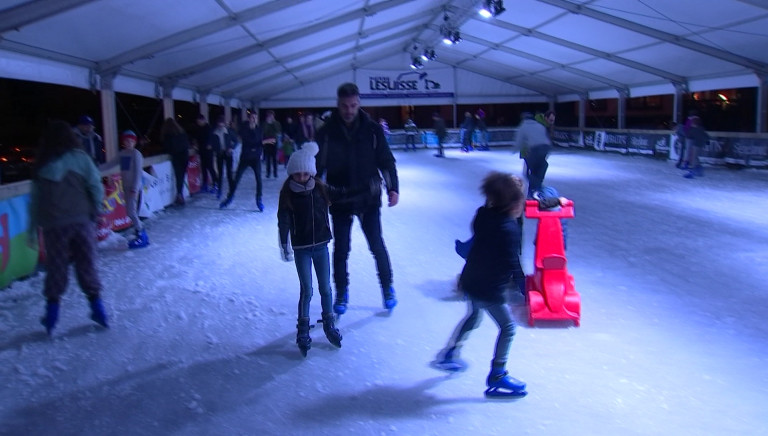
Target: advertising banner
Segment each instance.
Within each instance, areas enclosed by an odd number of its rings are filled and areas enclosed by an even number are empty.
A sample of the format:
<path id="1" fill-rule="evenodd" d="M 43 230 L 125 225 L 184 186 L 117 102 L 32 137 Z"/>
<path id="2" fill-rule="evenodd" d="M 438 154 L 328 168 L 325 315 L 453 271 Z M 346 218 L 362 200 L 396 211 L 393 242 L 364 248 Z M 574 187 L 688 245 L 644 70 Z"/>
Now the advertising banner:
<path id="1" fill-rule="evenodd" d="M 122 182 L 120 174 L 115 174 L 102 178 L 105 196 L 102 202 L 102 209 L 105 213 L 100 218 L 97 225 L 97 237 L 100 241 L 106 239 L 112 230 L 116 231 L 128 228 L 132 225 L 131 219 L 127 217 L 123 195 Z"/>
<path id="2" fill-rule="evenodd" d="M 628 134 L 627 152 L 635 154 L 652 155 L 656 154 L 657 147 L 662 149 L 664 154 L 668 153 L 667 134 L 644 133 L 632 132 Z"/>
<path id="3" fill-rule="evenodd" d="M 185 186 L 190 194 L 194 194 L 199 192 L 202 186 L 201 167 L 200 162 L 199 155 L 194 155 L 189 157 L 187 169 L 186 183 Z"/>
<path id="4" fill-rule="evenodd" d="M 357 71 L 357 85 L 360 91 L 360 97 L 364 99 L 397 98 L 421 98 L 454 97 L 453 69 L 439 69 L 427 71 L 401 70 L 372 70 L 362 69 Z"/>
<path id="5" fill-rule="evenodd" d="M 30 275 L 34 272 L 38 259 L 38 250 L 27 245 L 28 236 L 29 216 L 28 212 L 30 198 L 29 193 L 0 201 L 0 288 L 6 288 L 13 280 Z"/>
<path id="6" fill-rule="evenodd" d="M 552 140 L 556 145 L 564 147 L 576 147 L 581 148 L 586 147 L 584 143 L 581 139 L 581 132 L 574 130 L 559 130 L 555 129 L 552 136 Z"/>
<path id="7" fill-rule="evenodd" d="M 722 153 L 722 159 L 725 163 L 757 167 L 763 167 L 768 166 L 768 139 L 764 138 L 721 138 L 717 137 L 710 140 L 708 153 L 712 153 L 715 146 L 713 143 L 717 143 L 717 147 Z"/>

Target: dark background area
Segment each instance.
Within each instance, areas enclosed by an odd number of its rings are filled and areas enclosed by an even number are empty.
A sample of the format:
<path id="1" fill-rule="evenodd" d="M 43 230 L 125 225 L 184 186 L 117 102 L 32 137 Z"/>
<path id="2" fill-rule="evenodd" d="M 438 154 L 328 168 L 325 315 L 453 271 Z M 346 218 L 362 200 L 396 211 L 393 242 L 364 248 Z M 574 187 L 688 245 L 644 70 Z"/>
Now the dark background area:
<path id="1" fill-rule="evenodd" d="M 49 120 L 61 119 L 74 125 L 80 116 L 86 114 L 93 118 L 99 133 L 102 122 L 98 92 L 66 86 L 10 79 L 0 79 L 0 177 L 3 184 L 28 177 L 28 168 L 34 159 L 35 146 L 44 127 Z M 518 103 L 508 104 L 457 105 L 455 121 L 452 105 L 404 106 L 365 106 L 362 108 L 375 119 L 385 118 L 392 130 L 402 129 L 407 119 L 411 117 L 420 129 L 432 129 L 432 113 L 439 112 L 449 127 L 460 126 L 466 112 L 474 113 L 480 108 L 485 110 L 487 127 L 510 127 L 518 125 L 522 112 L 542 112 L 548 109 L 547 103 Z M 741 88 L 737 89 L 689 93 L 685 95 L 684 116 L 695 110 L 703 120 L 705 128 L 711 131 L 754 132 L 757 88 Z M 117 122 L 119 131 L 130 129 L 149 139 L 140 150 L 147 156 L 161 153 L 159 133 L 163 120 L 161 99 L 116 93 Z M 670 129 L 673 109 L 673 95 L 628 98 L 626 114 L 626 129 Z M 588 100 L 585 122 L 587 128 L 617 128 L 617 99 Z M 557 127 L 578 127 L 578 102 L 556 103 Z M 199 112 L 197 103 L 176 101 L 174 106 L 177 120 L 189 133 Z M 275 109 L 276 119 L 282 123 L 288 115 L 296 119 L 298 114 L 310 112 L 318 116 L 333 108 L 303 108 Z M 223 107 L 209 104 L 209 120 L 214 120 L 225 111 Z M 233 119 L 241 119 L 240 109 L 233 109 Z M 263 121 L 264 109 L 259 113 Z"/>

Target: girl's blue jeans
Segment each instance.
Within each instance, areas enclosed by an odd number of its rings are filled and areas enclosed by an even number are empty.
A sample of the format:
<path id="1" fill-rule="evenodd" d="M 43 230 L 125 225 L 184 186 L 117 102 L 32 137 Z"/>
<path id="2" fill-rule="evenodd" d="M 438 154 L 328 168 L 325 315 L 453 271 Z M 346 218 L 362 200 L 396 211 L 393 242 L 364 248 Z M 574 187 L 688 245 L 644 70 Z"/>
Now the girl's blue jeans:
<path id="1" fill-rule="evenodd" d="M 310 302 L 313 294 L 312 268 L 313 264 L 317 276 L 318 286 L 321 298 L 322 314 L 332 314 L 332 303 L 333 305 L 330 283 L 330 268 L 329 255 L 327 243 L 305 248 L 294 249 L 294 259 L 300 283 L 300 297 L 298 307 L 298 314 L 299 318 L 309 317 Z"/>

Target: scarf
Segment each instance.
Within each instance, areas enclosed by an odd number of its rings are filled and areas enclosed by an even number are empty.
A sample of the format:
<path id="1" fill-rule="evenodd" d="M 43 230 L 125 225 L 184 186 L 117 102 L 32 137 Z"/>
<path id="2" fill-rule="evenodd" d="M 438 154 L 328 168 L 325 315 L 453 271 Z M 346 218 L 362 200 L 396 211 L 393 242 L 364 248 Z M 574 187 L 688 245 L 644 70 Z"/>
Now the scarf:
<path id="1" fill-rule="evenodd" d="M 310 177 L 305 184 L 300 183 L 291 178 L 289 183 L 289 187 L 292 192 L 299 193 L 307 193 L 312 191 L 315 187 L 315 181 L 314 177 Z"/>

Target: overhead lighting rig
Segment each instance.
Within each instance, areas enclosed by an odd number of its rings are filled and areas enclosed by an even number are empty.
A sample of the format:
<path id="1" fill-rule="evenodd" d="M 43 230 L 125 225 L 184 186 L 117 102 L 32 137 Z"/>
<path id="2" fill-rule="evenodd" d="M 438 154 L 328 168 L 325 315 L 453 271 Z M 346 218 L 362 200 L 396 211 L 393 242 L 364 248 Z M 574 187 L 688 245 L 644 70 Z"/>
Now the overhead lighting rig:
<path id="1" fill-rule="evenodd" d="M 450 18 L 447 13 L 444 16 L 444 23 L 440 26 L 440 31 L 442 38 L 443 43 L 447 45 L 453 45 L 458 43 L 462 40 L 460 34 L 458 30 L 455 26 L 450 23 Z"/>
<path id="2" fill-rule="evenodd" d="M 485 0 L 483 7 L 479 10 L 479 14 L 483 17 L 486 18 L 496 17 L 502 13 L 506 10 L 503 5 L 503 0 Z"/>
<path id="3" fill-rule="evenodd" d="M 431 61 L 436 59 L 436 54 L 434 49 L 425 49 L 423 53 L 421 54 L 420 59 L 423 61 Z"/>
<path id="4" fill-rule="evenodd" d="M 412 69 L 416 70 L 424 68 L 424 64 L 423 63 L 419 57 L 413 57 L 410 66 Z"/>

